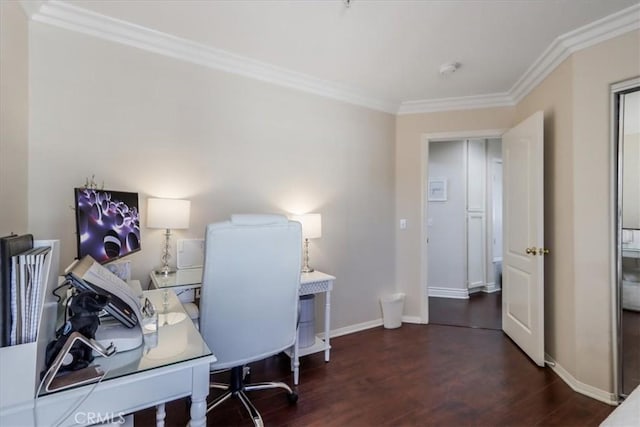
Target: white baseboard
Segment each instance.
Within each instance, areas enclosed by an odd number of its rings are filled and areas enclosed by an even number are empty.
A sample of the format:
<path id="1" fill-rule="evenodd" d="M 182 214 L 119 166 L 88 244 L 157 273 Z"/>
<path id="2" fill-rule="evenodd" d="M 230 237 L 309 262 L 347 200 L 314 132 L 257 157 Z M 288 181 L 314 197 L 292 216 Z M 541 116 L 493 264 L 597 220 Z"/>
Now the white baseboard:
<path id="1" fill-rule="evenodd" d="M 402 316 L 402 321 L 403 323 L 418 324 L 424 324 L 419 316 Z"/>
<path id="2" fill-rule="evenodd" d="M 483 289 L 483 292 L 488 293 L 492 293 L 496 292 L 501 291 L 501 287 L 497 286 L 495 282 L 490 282 L 485 285 Z"/>
<path id="3" fill-rule="evenodd" d="M 375 320 L 352 325 L 347 326 L 342 328 L 335 329 L 330 331 L 330 338 L 337 337 L 373 328 L 383 325 L 383 319 L 381 318 Z M 402 323 L 419 324 L 423 324 L 419 316 L 402 316 Z M 324 334 L 320 333 L 315 335 L 322 339 L 323 335 Z"/>
<path id="4" fill-rule="evenodd" d="M 383 319 L 379 318 L 374 320 L 357 324 L 351 325 L 344 327 L 336 329 L 330 331 L 330 338 L 337 337 L 369 329 L 383 325 Z"/>
<path id="5" fill-rule="evenodd" d="M 482 292 L 485 293 L 494 293 L 500 291 L 501 291 L 501 287 L 497 286 L 494 282 L 491 282 L 479 287 L 470 288 L 469 291 L 469 295 Z"/>
<path id="6" fill-rule="evenodd" d="M 468 291 L 469 296 L 470 296 L 477 293 L 485 292 L 485 288 L 484 286 L 480 286 L 480 287 L 469 288 Z"/>
<path id="7" fill-rule="evenodd" d="M 566 370 L 557 362 L 545 352 L 545 360 L 553 363 L 548 365 L 561 379 L 575 391 L 579 393 L 607 404 L 614 406 L 618 404 L 616 395 L 581 382 L 578 380 Z"/>
<path id="8" fill-rule="evenodd" d="M 468 289 L 457 289 L 441 287 L 433 287 L 429 286 L 428 289 L 428 296 L 431 297 L 452 298 L 459 299 L 469 299 L 469 293 Z"/>

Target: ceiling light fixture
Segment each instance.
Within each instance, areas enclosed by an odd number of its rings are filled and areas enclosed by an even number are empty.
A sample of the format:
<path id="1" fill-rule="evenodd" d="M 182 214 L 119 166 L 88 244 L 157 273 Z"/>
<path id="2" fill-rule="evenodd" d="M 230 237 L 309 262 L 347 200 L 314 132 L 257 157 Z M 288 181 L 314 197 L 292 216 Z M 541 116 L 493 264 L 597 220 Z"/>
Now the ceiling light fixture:
<path id="1" fill-rule="evenodd" d="M 454 74 L 460 66 L 461 64 L 456 62 L 452 62 L 450 63 L 446 63 L 441 65 L 440 70 L 440 74 L 444 76 L 448 76 Z"/>

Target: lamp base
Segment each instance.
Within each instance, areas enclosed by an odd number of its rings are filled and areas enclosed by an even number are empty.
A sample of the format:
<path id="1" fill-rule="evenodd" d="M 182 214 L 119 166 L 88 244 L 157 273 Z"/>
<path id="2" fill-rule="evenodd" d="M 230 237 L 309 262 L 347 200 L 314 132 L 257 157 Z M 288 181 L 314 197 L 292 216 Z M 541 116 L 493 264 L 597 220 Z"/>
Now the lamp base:
<path id="1" fill-rule="evenodd" d="M 308 249 L 309 239 L 305 238 L 304 242 L 304 246 L 303 265 L 301 271 L 303 273 L 310 273 L 314 271 L 314 269 L 309 266 L 309 253 Z"/>
<path id="2" fill-rule="evenodd" d="M 167 265 L 166 265 L 154 270 L 155 275 L 156 274 L 166 276 L 176 273 L 177 270 L 174 268 L 170 267 Z"/>

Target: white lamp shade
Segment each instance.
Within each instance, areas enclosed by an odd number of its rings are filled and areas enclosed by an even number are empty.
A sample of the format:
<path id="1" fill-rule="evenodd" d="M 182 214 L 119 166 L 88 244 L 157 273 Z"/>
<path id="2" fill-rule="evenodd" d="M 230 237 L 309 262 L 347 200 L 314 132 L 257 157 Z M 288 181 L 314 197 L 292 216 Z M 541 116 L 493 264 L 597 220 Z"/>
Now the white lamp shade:
<path id="1" fill-rule="evenodd" d="M 321 214 L 315 213 L 308 213 L 310 214 L 298 215 L 292 216 L 292 220 L 300 222 L 302 226 L 302 230 L 303 238 L 307 239 L 320 238 L 322 235 L 321 218 Z"/>
<path id="2" fill-rule="evenodd" d="M 169 199 L 149 198 L 147 204 L 147 227 L 151 228 L 174 229 L 185 229 L 189 227 L 190 211 L 190 200 Z"/>

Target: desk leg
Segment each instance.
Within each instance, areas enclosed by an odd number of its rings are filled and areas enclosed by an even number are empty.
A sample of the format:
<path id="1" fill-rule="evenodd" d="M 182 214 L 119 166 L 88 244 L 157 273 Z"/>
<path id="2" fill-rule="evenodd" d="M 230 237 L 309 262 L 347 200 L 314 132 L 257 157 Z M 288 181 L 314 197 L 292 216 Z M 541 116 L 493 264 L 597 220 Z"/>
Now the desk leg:
<path id="1" fill-rule="evenodd" d="M 331 307 L 330 299 L 331 291 L 327 291 L 325 299 L 325 329 L 324 333 L 325 349 L 325 362 L 329 362 L 330 358 L 330 305 Z"/>
<path id="2" fill-rule="evenodd" d="M 165 407 L 165 403 L 162 403 L 156 406 L 156 427 L 164 427 L 165 423 L 166 412 Z"/>
<path id="3" fill-rule="evenodd" d="M 206 365 L 194 367 L 192 371 L 193 378 L 193 382 L 191 398 L 190 416 L 191 418 L 190 427 L 206 427 L 206 414 L 207 404 L 206 399 L 209 392 L 209 364 Z"/>

